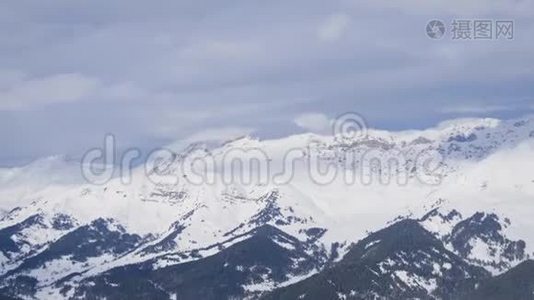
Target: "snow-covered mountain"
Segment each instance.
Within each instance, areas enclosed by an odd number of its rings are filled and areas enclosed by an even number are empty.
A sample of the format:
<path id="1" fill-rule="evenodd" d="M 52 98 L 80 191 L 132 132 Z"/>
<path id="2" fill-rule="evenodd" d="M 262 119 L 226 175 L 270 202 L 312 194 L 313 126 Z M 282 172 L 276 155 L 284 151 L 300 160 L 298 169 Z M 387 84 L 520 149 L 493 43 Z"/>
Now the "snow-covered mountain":
<path id="1" fill-rule="evenodd" d="M 471 119 L 447 121 L 432 129 L 397 132 L 369 130 L 365 136 L 350 137 L 304 134 L 273 140 L 259 140 L 247 137 L 231 141 L 216 147 L 197 144 L 160 162 L 147 170 L 142 166 L 134 169 L 131 183 L 127 184 L 118 176 L 101 186 L 81 181 L 80 168 L 59 157 L 38 161 L 26 167 L 0 170 L 0 208 L 5 212 L 0 222 L 0 294 L 17 298 L 151 298 L 214 299 L 272 297 L 310 297 L 306 292 L 330 283 L 340 288 L 324 289 L 325 297 L 353 298 L 380 297 L 420 297 L 424 295 L 437 298 L 468 294 L 476 284 L 511 271 L 534 253 L 534 204 L 534 117 L 513 120 Z M 240 175 L 251 175 L 252 181 L 224 180 L 224 167 L 234 160 L 247 158 L 251 154 L 265 155 L 269 168 L 267 180 L 261 180 L 259 166 L 244 170 Z M 215 163 L 205 169 L 212 180 L 197 183 L 183 167 L 198 158 Z M 337 176 L 309 168 L 315 163 L 335 169 Z M 367 274 L 365 278 L 338 275 L 354 270 Z M 287 164 L 290 155 L 300 156 L 293 164 Z M 399 236 L 404 238 L 415 243 L 400 243 Z M 351 287 L 345 280 L 361 283 Z M 388 163 L 393 161 L 399 164 L 392 168 Z"/>
<path id="2" fill-rule="evenodd" d="M 23 203 L 23 201 L 27 201 L 31 202 L 31 195 L 47 187 L 54 185 L 62 185 L 60 186 L 85 183 L 80 171 L 80 163 L 66 156 L 58 155 L 39 159 L 27 165 L 21 167 L 5 168 L 0 168 L 0 199 L 2 199 L 0 206 L 0 216 L 2 216 L 14 207 L 26 205 L 30 203 Z"/>

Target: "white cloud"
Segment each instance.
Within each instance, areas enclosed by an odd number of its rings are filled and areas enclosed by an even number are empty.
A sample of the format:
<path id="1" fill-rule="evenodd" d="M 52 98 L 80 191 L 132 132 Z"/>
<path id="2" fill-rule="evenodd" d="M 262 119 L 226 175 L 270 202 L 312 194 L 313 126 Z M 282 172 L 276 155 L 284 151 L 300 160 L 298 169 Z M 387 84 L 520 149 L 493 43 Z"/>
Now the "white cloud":
<path id="1" fill-rule="evenodd" d="M 213 128 L 200 131 L 188 137 L 187 140 L 192 142 L 199 141 L 225 141 L 237 138 L 243 136 L 248 135 L 254 132 L 254 129 L 246 127 L 225 127 L 221 128 Z"/>
<path id="2" fill-rule="evenodd" d="M 231 140 L 251 134 L 256 130 L 248 127 L 223 127 L 221 128 L 211 128 L 199 131 L 166 147 L 178 151 L 180 151 L 189 145 L 196 142 L 204 142 L 219 143 Z"/>
<path id="3" fill-rule="evenodd" d="M 319 113 L 306 113 L 298 116 L 294 119 L 294 123 L 298 126 L 306 130 L 317 133 L 327 133 L 331 128 L 331 121 L 326 115 Z"/>
<path id="4" fill-rule="evenodd" d="M 0 90 L 0 110 L 22 110 L 33 107 L 38 107 L 54 103 L 64 103 L 77 101 L 82 99 L 97 89 L 100 84 L 98 80 L 73 73 L 74 74 L 60 74 L 42 78 L 31 79 L 19 81 L 7 88 Z"/>
<path id="5" fill-rule="evenodd" d="M 347 29 L 350 23 L 350 17 L 346 14 L 341 13 L 337 13 L 329 16 L 319 27 L 317 32 L 318 36 L 321 40 L 328 41 L 333 41 L 339 39 Z"/>
<path id="6" fill-rule="evenodd" d="M 145 99 L 153 98 L 157 96 L 159 97 L 162 95 L 156 95 L 150 94 L 145 90 L 137 86 L 131 82 L 124 82 L 118 84 L 112 85 L 104 88 L 100 91 L 100 95 L 108 99 L 119 100 Z"/>
<path id="7" fill-rule="evenodd" d="M 105 84 L 96 78 L 90 77 L 77 73 L 58 74 L 40 78 L 29 78 L 21 72 L 5 71 L 0 71 L 0 111 L 17 111 L 43 107 L 51 104 L 66 103 L 81 101 L 89 99 L 96 100 L 112 101 L 119 100 L 152 100 L 161 98 L 167 95 L 151 93 L 141 87 L 130 81 L 109 84 Z"/>
<path id="8" fill-rule="evenodd" d="M 25 74 L 22 72 L 18 70 L 0 69 L 0 91 L 7 89 L 16 84 L 24 80 Z"/>

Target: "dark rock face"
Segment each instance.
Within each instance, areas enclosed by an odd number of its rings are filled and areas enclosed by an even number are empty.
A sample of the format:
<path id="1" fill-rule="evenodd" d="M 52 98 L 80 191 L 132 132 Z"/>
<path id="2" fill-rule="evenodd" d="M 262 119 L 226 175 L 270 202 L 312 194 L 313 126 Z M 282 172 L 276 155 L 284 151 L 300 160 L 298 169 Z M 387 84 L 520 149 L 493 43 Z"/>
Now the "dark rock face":
<path id="1" fill-rule="evenodd" d="M 124 228 L 119 226 L 114 230 L 109 228 L 110 220 L 98 219 L 88 225 L 82 226 L 62 237 L 48 247 L 47 250 L 25 261 L 18 269 L 27 269 L 34 268 L 54 259 L 69 255 L 73 261 L 83 262 L 92 257 L 97 257 L 105 253 L 122 254 L 134 248 L 141 239 L 138 235 L 131 235 L 125 232 Z"/>
<path id="2" fill-rule="evenodd" d="M 8 283 L 5 287 L 0 289 L 0 299 L 16 299 L 16 297 L 26 296 L 30 296 L 34 295 L 36 291 L 36 287 L 38 283 L 36 279 L 32 277 L 22 275 L 15 278 L 7 279 Z"/>
<path id="3" fill-rule="evenodd" d="M 450 137 L 447 141 L 448 142 L 458 142 L 462 143 L 475 141 L 477 138 L 476 134 L 472 133 L 468 135 L 458 135 Z"/>
<path id="4" fill-rule="evenodd" d="M 52 225 L 54 229 L 59 230 L 69 230 L 75 227 L 75 223 L 70 216 L 63 214 L 57 214 L 52 220 Z"/>
<path id="5" fill-rule="evenodd" d="M 534 261 L 528 259 L 505 273 L 495 277 L 482 281 L 474 288 L 462 295 L 460 299 L 471 300 L 494 300 L 517 299 L 534 299 Z"/>
<path id="6" fill-rule="evenodd" d="M 456 218 L 461 218 L 461 214 L 458 211 L 454 210 L 451 211 L 446 214 L 442 214 L 438 209 L 433 209 L 422 217 L 420 220 L 422 222 L 434 217 L 439 217 L 440 221 L 445 222 L 453 222 Z"/>
<path id="7" fill-rule="evenodd" d="M 250 233 L 250 237 L 223 250 L 214 255 L 201 259 L 158 269 L 154 269 L 151 262 L 113 269 L 99 276 L 87 279 L 76 289 L 75 297 L 84 298 L 106 297 L 108 299 L 167 299 L 176 293 L 179 299 L 228 299 L 234 297 L 239 300 L 245 295 L 254 295 L 260 293 L 262 285 L 268 287 L 284 281 L 297 274 L 305 274 L 318 267 L 320 263 L 307 253 L 306 249 L 299 240 L 269 225 L 265 225 Z M 259 290 L 253 289 L 260 286 Z"/>
<path id="8" fill-rule="evenodd" d="M 12 226 L 4 228 L 0 230 L 0 250 L 5 256 L 9 258 L 15 253 L 20 252 L 22 245 L 12 240 L 12 236 L 17 233 L 24 229 L 32 226 L 38 224 L 38 225 L 42 224 L 42 217 L 39 215 L 33 215 L 21 222 Z"/>
<path id="9" fill-rule="evenodd" d="M 269 223 L 273 223 L 277 226 L 287 226 L 295 223 L 306 224 L 308 220 L 305 218 L 301 218 L 295 215 L 291 207 L 285 211 L 278 205 L 277 201 L 280 196 L 277 191 L 275 191 L 260 200 L 265 203 L 264 207 L 255 214 L 245 223 L 240 224 L 239 226 L 226 233 L 225 236 L 231 236 L 236 232 L 245 228 L 253 228 L 262 226 Z"/>
<path id="10" fill-rule="evenodd" d="M 173 250 L 177 247 L 176 243 L 174 240 L 186 227 L 181 224 L 177 223 L 173 225 L 173 229 L 167 236 L 157 243 L 153 245 L 151 245 L 143 249 L 142 252 L 144 254 L 155 253 Z"/>
<path id="11" fill-rule="evenodd" d="M 513 124 L 513 126 L 517 128 L 517 127 L 521 127 L 527 124 L 527 121 L 525 120 L 520 120 L 522 121 L 518 121 Z"/>
<path id="12" fill-rule="evenodd" d="M 489 277 L 489 273 L 481 268 L 470 265 L 453 253 L 445 249 L 442 243 L 416 221 L 412 220 L 404 220 L 394 224 L 387 228 L 370 235 L 353 246 L 341 261 L 329 269 L 296 284 L 277 290 L 266 296 L 267 299 L 334 299 L 338 298 L 357 299 L 374 299 L 378 298 L 397 299 L 419 298 L 424 299 L 448 297 L 459 290 L 464 281 Z"/>
<path id="13" fill-rule="evenodd" d="M 187 218 L 176 221 L 159 241 L 146 247 L 147 238 L 130 233 L 110 219 L 98 219 L 86 225 L 79 226 L 66 215 L 56 215 L 47 222 L 39 215 L 32 216 L 17 224 L 0 230 L 0 250 L 2 255 L 14 255 L 26 245 L 12 236 L 30 228 L 52 227 L 64 234 L 39 251 L 34 251 L 0 277 L 0 298 L 34 297 L 43 284 L 30 274 L 57 261 L 69 264 L 88 264 L 105 255 L 116 258 L 136 252 L 142 257 L 151 254 L 144 261 L 115 267 L 88 277 L 81 277 L 85 271 L 73 272 L 46 283 L 56 288 L 63 297 L 75 299 L 205 299 L 401 299 L 526 299 L 534 289 L 534 263 L 527 261 L 512 269 L 519 261 L 527 259 L 524 240 L 513 241 L 506 238 L 503 231 L 511 222 L 507 219 L 502 220 L 495 214 L 477 213 L 465 219 L 455 210 L 444 213 L 434 209 L 418 220 L 398 218 L 386 228 L 372 233 L 349 248 L 345 255 L 339 260 L 341 245 L 334 242 L 328 250 L 318 242 L 328 229 L 317 227 L 310 227 L 299 230 L 299 239 L 281 230 L 287 222 L 306 222 L 294 215 L 291 209 L 283 210 L 278 207 L 275 193 L 261 200 L 265 205 L 247 222 L 229 232 L 225 241 L 187 252 L 179 252 L 175 241 L 187 224 Z M 450 226 L 446 234 L 436 234 L 425 229 L 425 222 L 438 222 Z M 489 251 L 489 259 L 476 257 L 481 244 Z M 488 268 L 511 271 L 492 278 Z M 289 280 L 296 283 L 285 286 Z"/>
<path id="14" fill-rule="evenodd" d="M 525 249 L 526 245 L 524 240 L 512 241 L 504 237 L 502 233 L 503 226 L 495 214 L 487 214 L 479 212 L 460 222 L 454 226 L 450 235 L 446 239 L 460 256 L 468 261 L 475 262 L 480 265 L 485 266 L 490 266 L 498 270 L 504 270 L 508 269 L 513 261 L 520 261 L 526 258 Z M 477 242 L 481 243 L 487 247 L 489 258 L 477 257 L 473 248 Z"/>
<path id="15" fill-rule="evenodd" d="M 76 222 L 66 215 L 58 214 L 55 215 L 47 222 L 42 214 L 35 214 L 16 224 L 0 229 L 0 253 L 11 260 L 11 263 L 21 260 L 33 255 L 41 250 L 42 247 L 46 247 L 48 242 L 37 241 L 33 241 L 28 237 L 29 233 L 37 232 L 40 230 L 46 230 L 51 229 L 60 235 L 74 228 Z M 5 273 L 0 267 L 0 275 Z"/>
<path id="16" fill-rule="evenodd" d="M 105 254 L 110 254 L 117 256 L 125 253 L 138 246 L 141 239 L 139 236 L 126 233 L 122 226 L 114 225 L 112 220 L 98 219 L 88 224 L 77 228 L 67 233 L 47 246 L 45 250 L 35 254 L 23 260 L 23 262 L 15 268 L 7 272 L 0 277 L 0 281 L 8 284 L 2 284 L 2 289 L 4 294 L 15 296 L 26 295 L 32 295 L 36 292 L 37 281 L 35 278 L 25 275 L 28 271 L 44 268 L 50 263 L 56 260 L 61 260 L 68 261 L 72 264 L 77 263 L 85 263 L 90 258 L 98 258 Z M 57 216 L 53 221 L 52 225 L 61 228 L 69 228 L 72 224 L 69 219 L 62 216 Z M 37 217 L 32 217 L 21 223 L 16 225 L 17 228 L 8 228 L 3 234 L 9 233 L 23 225 L 34 224 L 41 219 Z"/>

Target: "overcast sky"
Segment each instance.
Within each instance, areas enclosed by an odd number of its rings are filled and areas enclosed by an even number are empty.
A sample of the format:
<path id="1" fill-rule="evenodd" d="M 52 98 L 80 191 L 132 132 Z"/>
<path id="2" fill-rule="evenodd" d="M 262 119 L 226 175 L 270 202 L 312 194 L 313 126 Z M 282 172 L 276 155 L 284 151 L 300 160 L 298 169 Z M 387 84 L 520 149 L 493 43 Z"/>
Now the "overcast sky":
<path id="1" fill-rule="evenodd" d="M 479 1 L 254 1 L 100 1 L 94 0 L 8 1 L 0 3 L 0 165 L 22 164 L 43 155 L 66 154 L 76 157 L 90 148 L 101 146 L 106 133 L 114 133 L 121 147 L 138 147 L 144 150 L 182 140 L 229 138 L 245 134 L 266 138 L 307 131 L 317 131 L 332 118 L 347 111 L 359 112 L 372 127 L 392 129 L 423 128 L 449 118 L 479 116 L 509 118 L 531 113 L 534 107 L 534 1 L 525 0 Z M 451 24 L 454 19 L 514 20 L 514 39 L 452 40 Z M 425 26 L 432 18 L 444 21 L 447 31 L 442 39 L 434 40 L 426 37 Z"/>

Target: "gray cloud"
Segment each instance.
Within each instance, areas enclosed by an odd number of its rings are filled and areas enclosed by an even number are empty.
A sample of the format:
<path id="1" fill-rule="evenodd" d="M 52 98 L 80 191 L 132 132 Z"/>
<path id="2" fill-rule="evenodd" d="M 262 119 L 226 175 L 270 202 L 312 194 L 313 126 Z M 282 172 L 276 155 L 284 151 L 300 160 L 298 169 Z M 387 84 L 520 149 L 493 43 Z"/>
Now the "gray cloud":
<path id="1" fill-rule="evenodd" d="M 59 74 L 44 78 L 33 78 L 14 83 L 7 89 L 0 92 L 0 110 L 16 110 L 43 106 L 54 103 L 61 103 L 78 101 L 86 97 L 96 89 L 98 89 L 99 81 L 76 74 Z"/>
<path id="2" fill-rule="evenodd" d="M 230 3 L 217 1 L 162 1 L 155 3 L 134 0 L 121 2 L 23 1 L 0 4 L 0 125 L 0 138 L 6 145 L 0 153 L 0 163 L 16 162 L 56 153 L 67 153 L 77 156 L 86 149 L 100 145 L 105 133 L 113 132 L 124 147 L 134 146 L 149 148 L 196 136 L 215 128 L 233 128 L 267 137 L 305 130 L 293 123 L 297 115 L 317 111 L 329 119 L 346 111 L 356 111 L 365 116 L 371 126 L 391 128 L 408 128 L 432 125 L 446 118 L 469 115 L 478 116 L 511 117 L 532 109 L 534 86 L 534 41 L 534 4 L 530 1 L 375 1 L 371 2 L 335 1 L 326 5 L 321 1 L 238 1 Z M 475 41 L 452 41 L 448 35 L 440 41 L 425 37 L 425 24 L 432 19 L 441 19 L 449 25 L 454 18 L 514 19 L 516 33 L 513 40 Z"/>
<path id="3" fill-rule="evenodd" d="M 319 113 L 306 113 L 298 115 L 294 120 L 294 123 L 301 128 L 311 132 L 318 133 L 331 133 L 332 129 L 332 123 L 330 119 L 325 114 Z"/>

